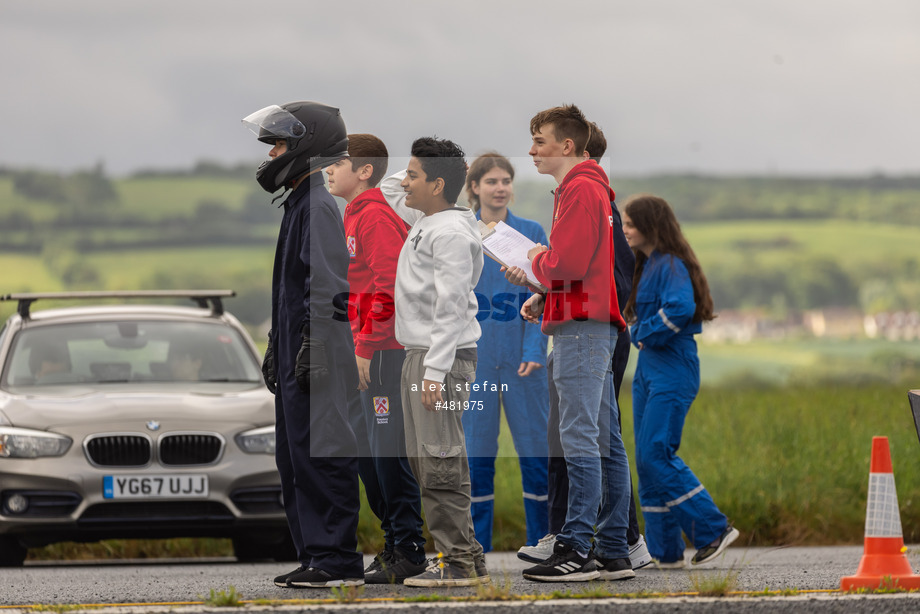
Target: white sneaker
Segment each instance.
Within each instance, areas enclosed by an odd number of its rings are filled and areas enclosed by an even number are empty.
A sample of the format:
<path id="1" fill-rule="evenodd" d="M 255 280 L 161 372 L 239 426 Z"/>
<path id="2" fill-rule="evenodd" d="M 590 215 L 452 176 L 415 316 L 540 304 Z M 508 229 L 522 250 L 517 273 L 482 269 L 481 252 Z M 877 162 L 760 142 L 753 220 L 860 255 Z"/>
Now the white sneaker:
<path id="1" fill-rule="evenodd" d="M 634 544 L 629 547 L 629 556 L 631 565 L 633 570 L 637 570 L 652 563 L 652 558 L 649 552 L 643 535 L 640 533 L 639 540 Z"/>
<path id="2" fill-rule="evenodd" d="M 541 563 L 549 558 L 553 555 L 556 538 L 556 534 L 548 534 L 539 540 L 535 546 L 523 546 L 518 550 L 517 557 L 524 561 L 535 563 Z"/>
<path id="3" fill-rule="evenodd" d="M 676 569 L 681 569 L 685 568 L 686 564 L 684 559 L 679 559 L 675 561 L 661 561 L 652 559 L 652 561 L 657 569 L 663 570 Z"/>

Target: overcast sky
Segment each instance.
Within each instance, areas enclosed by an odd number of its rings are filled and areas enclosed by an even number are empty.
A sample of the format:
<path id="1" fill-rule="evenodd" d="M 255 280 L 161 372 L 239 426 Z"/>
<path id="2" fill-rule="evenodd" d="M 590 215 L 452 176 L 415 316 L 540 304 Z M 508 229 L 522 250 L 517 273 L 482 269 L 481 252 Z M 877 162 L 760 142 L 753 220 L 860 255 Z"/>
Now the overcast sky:
<path id="1" fill-rule="evenodd" d="M 350 132 L 373 132 L 384 139 L 393 155 L 405 155 L 414 137 L 434 134 L 455 140 L 472 156 L 492 147 L 509 156 L 527 156 L 530 116 L 543 108 L 573 101 L 606 131 L 614 175 L 672 171 L 715 173 L 844 174 L 920 172 L 920 3 L 915 0 L 663 0 L 659 1 L 409 0 L 0 0 L 0 116 L 5 120 L 0 139 L 0 166 L 74 170 L 103 162 L 108 172 L 121 175 L 141 168 L 184 168 L 202 159 L 233 163 L 262 159 L 266 150 L 240 124 L 240 118 L 264 106 L 306 98 L 340 107 Z"/>

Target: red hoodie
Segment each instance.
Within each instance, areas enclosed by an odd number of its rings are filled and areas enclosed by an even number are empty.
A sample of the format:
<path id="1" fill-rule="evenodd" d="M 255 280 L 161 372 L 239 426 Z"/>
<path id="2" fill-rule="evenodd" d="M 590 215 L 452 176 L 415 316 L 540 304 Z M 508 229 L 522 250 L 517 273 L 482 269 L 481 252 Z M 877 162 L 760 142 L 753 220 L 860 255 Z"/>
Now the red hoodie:
<path id="1" fill-rule="evenodd" d="M 615 323 L 621 332 L 627 327 L 619 310 L 614 275 L 613 224 L 610 205 L 614 198 L 607 176 L 601 167 L 591 159 L 578 164 L 568 173 L 555 191 L 553 223 L 549 239 L 550 248 L 533 258 L 532 267 L 536 278 L 548 288 L 543 316 L 542 331 L 549 335 L 557 325 L 567 321 L 589 319 Z"/>
<path id="2" fill-rule="evenodd" d="M 370 360 L 376 350 L 403 348 L 394 337 L 394 289 L 397 263 L 400 251 L 408 236 L 408 228 L 405 223 L 386 201 L 380 189 L 374 188 L 363 192 L 347 205 L 344 214 L 344 223 L 348 252 L 350 257 L 348 275 L 350 290 L 348 315 L 354 338 L 356 355 Z"/>

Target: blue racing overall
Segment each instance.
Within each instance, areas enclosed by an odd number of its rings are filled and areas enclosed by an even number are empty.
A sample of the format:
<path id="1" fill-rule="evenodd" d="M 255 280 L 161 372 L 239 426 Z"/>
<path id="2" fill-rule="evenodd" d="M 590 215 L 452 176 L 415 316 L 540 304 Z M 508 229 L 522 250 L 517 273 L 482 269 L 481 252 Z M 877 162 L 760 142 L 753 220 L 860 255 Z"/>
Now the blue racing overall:
<path id="1" fill-rule="evenodd" d="M 664 563 L 683 560 L 684 544 L 682 531 L 698 549 L 719 538 L 727 526 L 727 520 L 692 471 L 677 454 L 680 445 L 684 421 L 700 385 L 699 363 L 695 335 L 702 331 L 701 323 L 693 321 L 696 308 L 692 283 L 684 262 L 679 258 L 654 251 L 645 264 L 636 293 L 636 324 L 631 328 L 632 340 L 637 347 L 642 344 L 633 381 L 633 405 L 635 440 L 640 502 L 645 521 L 645 534 L 650 556 Z"/>
<path id="2" fill-rule="evenodd" d="M 538 326 L 525 322 L 520 315 L 520 307 L 533 293 L 507 281 L 497 262 L 487 257 L 484 261 L 483 271 L 475 290 L 479 304 L 478 320 L 483 331 L 477 346 L 478 360 L 475 388 L 471 392 L 469 406 L 462 419 L 470 466 L 472 489 L 472 514 L 476 538 L 486 552 L 491 551 L 494 505 L 494 482 L 500 420 L 500 407 L 504 409 L 519 460 L 522 478 L 527 544 L 533 545 L 546 534 L 548 521 L 547 496 L 547 455 L 548 384 L 545 369 L 539 369 L 524 378 L 517 374 L 522 362 L 534 362 L 545 366 L 548 340 Z M 509 210 L 505 223 L 534 241 L 546 245 L 548 241 L 545 232 L 539 223 L 515 216 Z"/>

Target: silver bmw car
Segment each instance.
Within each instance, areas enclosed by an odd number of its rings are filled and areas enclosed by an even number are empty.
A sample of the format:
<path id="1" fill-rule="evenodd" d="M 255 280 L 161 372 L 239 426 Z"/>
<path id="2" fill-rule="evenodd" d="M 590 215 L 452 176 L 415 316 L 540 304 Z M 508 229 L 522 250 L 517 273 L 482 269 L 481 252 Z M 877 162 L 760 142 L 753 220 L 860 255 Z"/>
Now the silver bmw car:
<path id="1" fill-rule="evenodd" d="M 223 300 L 234 293 L 226 290 L 12 294 L 0 298 L 17 302 L 17 310 L 0 329 L 0 566 L 22 565 L 29 548 L 61 541 L 92 541 L 115 538 L 230 537 L 239 560 L 291 560 L 295 557 L 282 506 L 280 483 L 274 460 L 274 399 L 264 386 L 257 348 L 237 319 L 223 310 Z M 198 305 L 188 307 L 129 303 L 128 299 L 171 299 L 190 298 Z M 33 304 L 51 299 L 76 303 L 70 307 L 33 311 Z"/>

